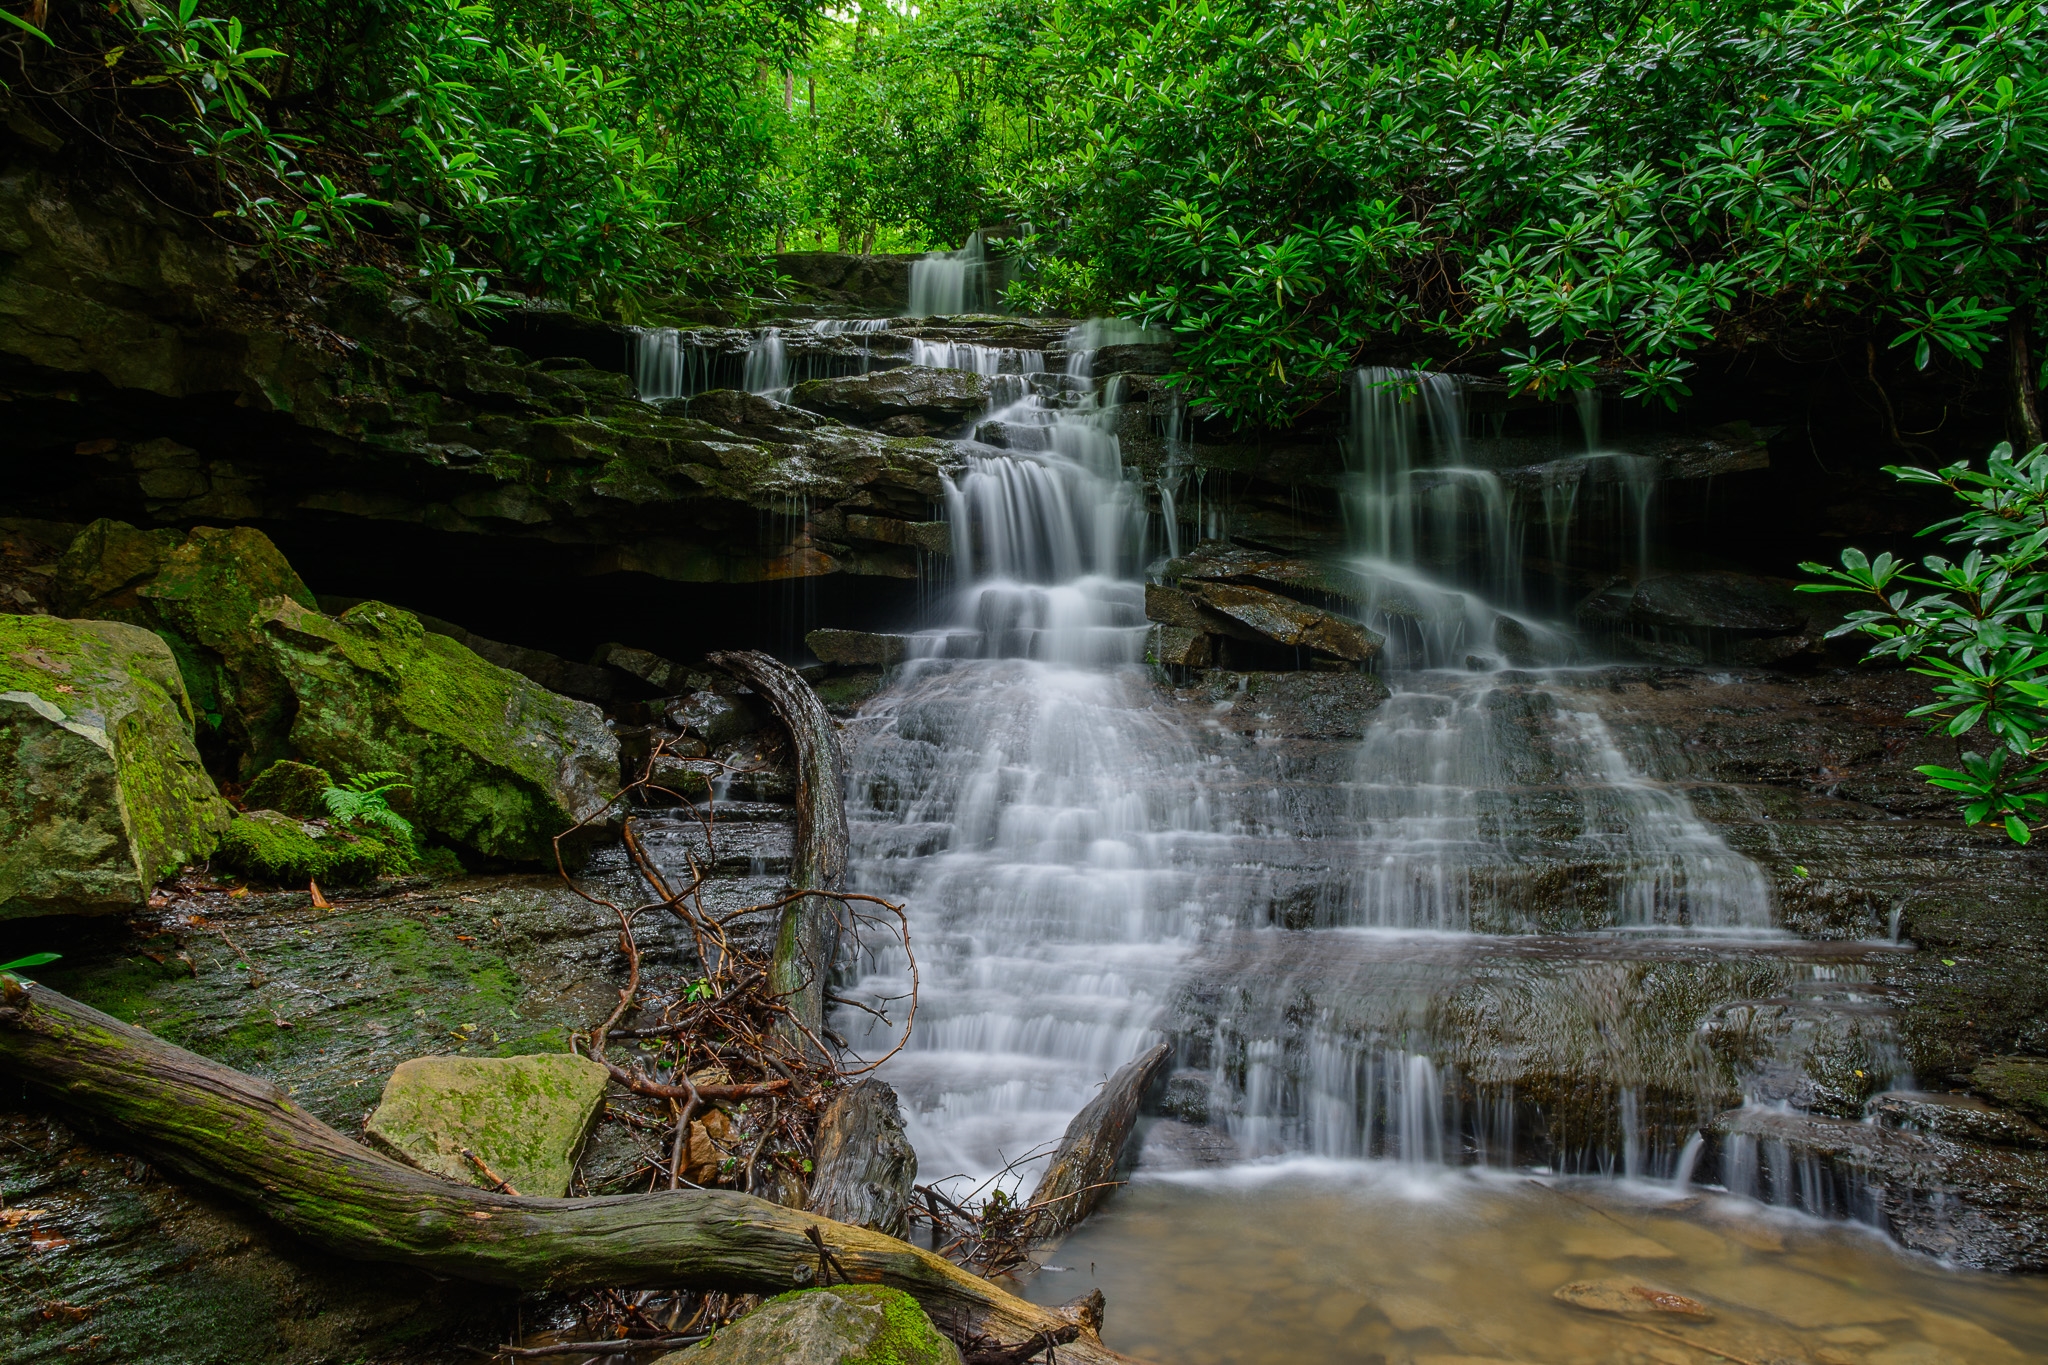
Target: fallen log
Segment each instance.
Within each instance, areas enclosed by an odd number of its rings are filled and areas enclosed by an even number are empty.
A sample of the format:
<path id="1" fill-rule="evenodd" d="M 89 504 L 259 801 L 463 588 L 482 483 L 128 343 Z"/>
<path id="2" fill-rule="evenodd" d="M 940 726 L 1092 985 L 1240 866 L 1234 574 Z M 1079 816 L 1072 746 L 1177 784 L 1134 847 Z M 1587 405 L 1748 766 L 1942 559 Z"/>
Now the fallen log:
<path id="1" fill-rule="evenodd" d="M 707 661 L 747 683 L 768 702 L 791 736 L 796 770 L 796 821 L 791 878 L 792 891 L 844 891 L 850 841 L 843 799 L 845 764 L 832 719 L 815 692 L 793 669 L 760 651 L 727 651 L 710 654 Z M 819 897 L 802 897 L 784 906 L 778 929 L 770 983 L 812 1041 L 823 1038 L 826 990 L 837 950 L 834 905 Z"/>
<path id="2" fill-rule="evenodd" d="M 1083 1220 L 1112 1187 L 1121 1154 L 1133 1131 L 1142 1097 L 1164 1070 L 1171 1052 L 1163 1042 L 1115 1072 L 1098 1095 L 1072 1119 L 1050 1164 L 1026 1207 L 1033 1211 L 1024 1231 L 1028 1241 L 1040 1241 L 1065 1232 Z"/>
<path id="3" fill-rule="evenodd" d="M 927 1252 L 890 1237 L 731 1191 L 691 1190 L 583 1199 L 517 1197 L 440 1179 L 379 1155 L 312 1118 L 274 1085 L 201 1057 L 48 989 L 0 978 L 0 1071 L 123 1135 L 124 1143 L 198 1183 L 252 1204 L 280 1225 L 340 1256 L 401 1264 L 475 1282 L 532 1289 L 687 1287 L 770 1294 L 819 1282 L 822 1274 L 899 1288 L 913 1295 L 949 1335 L 1015 1341 L 1062 1330 L 1078 1316 L 1027 1303 Z M 1060 1353 L 1065 1360 L 1107 1365 L 1123 1360 L 1086 1330 Z"/>

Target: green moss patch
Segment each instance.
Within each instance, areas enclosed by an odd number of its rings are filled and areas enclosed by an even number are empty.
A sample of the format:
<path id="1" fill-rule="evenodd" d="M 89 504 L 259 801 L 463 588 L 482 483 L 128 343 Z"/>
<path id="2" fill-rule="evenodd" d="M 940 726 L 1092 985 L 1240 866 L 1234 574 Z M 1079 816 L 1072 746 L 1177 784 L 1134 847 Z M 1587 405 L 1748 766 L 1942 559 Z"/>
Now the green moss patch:
<path id="1" fill-rule="evenodd" d="M 334 884 L 358 884 L 373 880 L 381 873 L 401 872 L 411 865 L 410 852 L 367 836 L 354 836 L 310 826 L 276 810 L 257 810 L 237 817 L 225 832 L 214 856 L 214 863 L 256 880 L 295 884 L 318 881 Z"/>
<path id="2" fill-rule="evenodd" d="M 263 771 L 246 789 L 243 800 L 248 809 L 277 811 L 300 820 L 320 819 L 327 813 L 321 793 L 335 783 L 329 773 L 318 767 L 289 760 L 280 760 Z"/>

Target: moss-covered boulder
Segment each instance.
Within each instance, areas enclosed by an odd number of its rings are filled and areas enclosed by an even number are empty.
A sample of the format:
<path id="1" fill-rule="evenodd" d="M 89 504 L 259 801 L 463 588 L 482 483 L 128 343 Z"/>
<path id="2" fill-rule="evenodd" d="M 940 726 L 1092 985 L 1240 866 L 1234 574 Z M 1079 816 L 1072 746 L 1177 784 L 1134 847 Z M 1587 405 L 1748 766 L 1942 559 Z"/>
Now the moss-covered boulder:
<path id="1" fill-rule="evenodd" d="M 207 855 L 233 815 L 201 765 L 191 732 L 192 710 L 173 654 L 164 641 L 146 629 L 111 621 L 78 621 L 42 616 L 0 616 L 0 918 L 56 913 L 110 913 L 142 906 L 158 881 L 187 862 Z"/>
<path id="2" fill-rule="evenodd" d="M 322 819 L 327 813 L 323 797 L 324 790 L 335 785 L 331 775 L 319 767 L 290 760 L 280 760 L 262 771 L 248 786 L 243 795 L 243 805 L 249 809 L 280 812 L 300 820 Z"/>
<path id="3" fill-rule="evenodd" d="M 841 1285 L 782 1294 L 700 1344 L 659 1358 L 654 1365 L 961 1365 L 959 1349 L 938 1331 L 917 1301 L 904 1291 L 872 1285 Z"/>
<path id="4" fill-rule="evenodd" d="M 277 810 L 260 809 L 238 816 L 223 834 L 212 861 L 218 866 L 257 880 L 298 885 L 313 881 L 337 885 L 359 884 L 374 880 L 380 873 L 397 874 L 408 870 L 415 858 L 411 850 L 376 838 L 310 825 Z"/>
<path id="5" fill-rule="evenodd" d="M 601 1106 L 609 1077 L 603 1064 L 567 1052 L 502 1058 L 426 1057 L 405 1061 L 394 1070 L 364 1131 L 372 1143 L 402 1160 L 455 1181 L 490 1187 L 493 1183 L 464 1151 L 471 1153 L 522 1195 L 559 1198 L 567 1194 L 578 1155 Z"/>
<path id="6" fill-rule="evenodd" d="M 258 621 L 264 603 L 282 597 L 310 609 L 315 597 L 270 540 L 252 527 L 198 527 L 187 533 L 142 529 L 103 518 L 82 531 L 58 562 L 55 578 L 62 609 L 70 615 L 127 621 L 156 631 L 172 646 L 201 724 L 220 730 L 244 777 L 287 755 L 292 696 L 267 650 Z"/>
<path id="7" fill-rule="evenodd" d="M 550 693 L 522 676 L 489 663 L 448 637 L 427 633 L 414 615 L 383 603 L 365 601 L 337 618 L 307 609 L 288 597 L 267 603 L 261 622 L 269 656 L 296 701 L 289 742 L 299 758 L 335 773 L 401 772 L 412 785 L 413 821 L 441 838 L 493 858 L 536 861 L 550 858 L 553 838 L 581 820 L 604 813 L 617 772 L 617 743 L 598 708 Z"/>

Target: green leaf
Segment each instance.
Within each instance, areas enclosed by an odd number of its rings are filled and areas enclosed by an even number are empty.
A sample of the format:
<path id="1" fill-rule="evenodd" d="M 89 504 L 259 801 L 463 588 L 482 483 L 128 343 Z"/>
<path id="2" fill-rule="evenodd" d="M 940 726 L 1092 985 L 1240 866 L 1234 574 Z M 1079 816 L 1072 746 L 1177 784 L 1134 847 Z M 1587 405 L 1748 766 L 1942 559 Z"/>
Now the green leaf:
<path id="1" fill-rule="evenodd" d="M 61 954 L 49 952 L 30 955 L 0 965 L 0 973 L 10 973 L 19 969 L 37 967 L 61 960 Z"/>
<path id="2" fill-rule="evenodd" d="M 54 41 L 41 29 L 22 18 L 0 7 L 0 18 L 38 38 L 54 48 Z"/>

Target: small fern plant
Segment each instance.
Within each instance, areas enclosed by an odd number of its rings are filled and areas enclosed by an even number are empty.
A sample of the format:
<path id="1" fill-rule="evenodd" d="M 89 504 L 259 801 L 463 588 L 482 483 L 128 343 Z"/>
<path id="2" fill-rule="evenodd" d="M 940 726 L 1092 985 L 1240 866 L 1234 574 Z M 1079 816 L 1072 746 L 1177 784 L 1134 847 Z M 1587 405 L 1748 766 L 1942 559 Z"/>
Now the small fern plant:
<path id="1" fill-rule="evenodd" d="M 340 786 L 328 786 L 321 791 L 321 798 L 330 816 L 338 822 L 363 827 L 392 836 L 408 847 L 412 846 L 414 831 L 412 824 L 390 806 L 388 793 L 412 787 L 399 772 L 359 773 Z"/>

